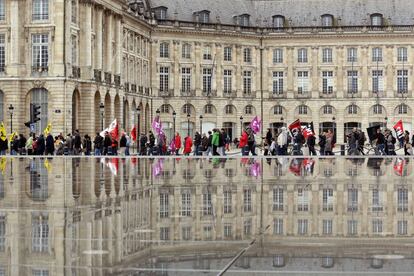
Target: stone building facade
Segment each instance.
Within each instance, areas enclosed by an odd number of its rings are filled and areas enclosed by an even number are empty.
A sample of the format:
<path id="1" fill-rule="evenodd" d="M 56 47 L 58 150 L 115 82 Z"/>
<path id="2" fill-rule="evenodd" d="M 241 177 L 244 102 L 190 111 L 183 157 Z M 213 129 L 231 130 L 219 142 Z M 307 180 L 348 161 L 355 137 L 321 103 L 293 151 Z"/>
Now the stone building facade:
<path id="1" fill-rule="evenodd" d="M 188 3 L 183 1 L 152 0 L 128 1 L 115 0 L 25 1 L 1 0 L 0 6 L 0 56 L 1 120 L 10 126 L 9 105 L 13 105 L 13 122 L 18 131 L 25 132 L 24 122 L 28 121 L 30 103 L 42 104 L 42 120 L 37 125 L 37 132 L 41 131 L 48 122 L 52 123 L 54 132 L 69 132 L 77 128 L 82 132 L 93 133 L 116 118 L 122 127 L 129 130 L 139 117 L 141 131 L 149 130 L 152 117 L 159 111 L 167 135 L 171 136 L 174 128 L 184 134 L 200 129 L 203 133 L 214 127 L 225 127 L 233 138 L 239 135 L 242 125 L 250 122 L 255 115 L 262 118 L 264 127 L 278 128 L 299 119 L 304 123 L 313 122 L 317 133 L 324 129 L 336 129 L 338 143 L 342 143 L 347 132 L 354 127 L 364 128 L 377 123 L 389 127 L 402 118 L 407 130 L 412 130 L 413 48 L 413 4 L 400 0 L 394 2 L 369 0 L 361 4 L 357 1 L 347 1 L 339 6 L 335 1 L 319 0 L 302 1 L 295 9 L 288 0 L 263 1 L 234 0 L 224 3 L 213 1 Z"/>

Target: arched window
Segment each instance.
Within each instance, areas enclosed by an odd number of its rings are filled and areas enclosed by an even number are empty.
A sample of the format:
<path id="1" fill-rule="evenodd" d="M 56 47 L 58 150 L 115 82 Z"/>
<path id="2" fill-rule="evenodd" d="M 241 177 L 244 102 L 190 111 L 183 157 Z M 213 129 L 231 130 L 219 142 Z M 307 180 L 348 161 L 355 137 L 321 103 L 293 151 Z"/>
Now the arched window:
<path id="1" fill-rule="evenodd" d="M 210 19 L 209 14 L 210 16 L 210 12 L 208 11 L 201 11 L 200 13 L 199 11 L 198 19 L 199 23 L 209 23 Z"/>
<path id="2" fill-rule="evenodd" d="M 214 109 L 213 105 L 209 104 L 208 104 L 206 105 L 205 105 L 204 109 L 204 113 L 207 114 L 211 114 L 213 113 L 213 109 Z"/>
<path id="3" fill-rule="evenodd" d="M 333 25 L 333 15 L 327 14 L 325 14 L 321 16 L 321 23 L 323 27 L 332 27 Z"/>
<path id="4" fill-rule="evenodd" d="M 225 108 L 225 114 L 234 114 L 235 112 L 234 107 L 231 105 L 226 105 Z"/>
<path id="5" fill-rule="evenodd" d="M 169 56 L 169 44 L 165 42 L 164 42 L 160 44 L 160 57 L 163 58 L 168 58 Z"/>
<path id="6" fill-rule="evenodd" d="M 406 114 L 408 114 L 408 106 L 405 104 L 401 104 L 398 106 L 398 110 L 397 113 L 401 115 Z"/>
<path id="7" fill-rule="evenodd" d="M 275 106 L 274 105 L 274 109 L 273 111 L 274 115 L 282 115 L 283 113 L 283 107 L 279 105 Z"/>
<path id="8" fill-rule="evenodd" d="M 191 105 L 189 104 L 185 104 L 182 109 L 182 112 L 185 114 L 191 114 L 192 110 Z"/>
<path id="9" fill-rule="evenodd" d="M 377 115 L 382 114 L 383 114 L 383 106 L 378 104 L 377 104 L 373 106 L 373 114 Z"/>
<path id="10" fill-rule="evenodd" d="M 300 105 L 298 108 L 298 114 L 301 115 L 307 115 L 308 113 L 308 107 L 305 105 Z"/>
<path id="11" fill-rule="evenodd" d="M 347 113 L 350 114 L 358 114 L 358 107 L 354 104 L 350 105 L 347 107 Z"/>
<path id="12" fill-rule="evenodd" d="M 190 59 L 191 57 L 191 45 L 187 43 L 184 43 L 182 46 L 182 58 L 185 59 Z"/>
<path id="13" fill-rule="evenodd" d="M 33 104 L 37 105 L 41 107 L 40 112 L 41 112 L 39 117 L 40 121 L 36 122 L 36 126 L 35 128 L 37 133 L 43 133 L 43 131 L 46 127 L 48 122 L 48 92 L 46 89 L 42 88 L 36 88 L 31 91 L 31 104 Z"/>
<path id="14" fill-rule="evenodd" d="M 159 7 L 155 9 L 154 10 L 156 19 L 159 20 L 166 20 L 167 18 L 167 8 L 165 7 Z"/>
<path id="15" fill-rule="evenodd" d="M 246 14 L 239 16 L 239 25 L 244 27 L 248 27 L 250 25 L 249 21 L 250 17 L 250 15 Z"/>
<path id="16" fill-rule="evenodd" d="M 285 23 L 285 17 L 281 15 L 276 15 L 274 16 L 273 17 L 273 28 L 283 28 Z"/>
<path id="17" fill-rule="evenodd" d="M 377 13 L 370 15 L 371 21 L 371 25 L 374 26 L 382 26 L 383 24 L 383 15 L 378 13 Z"/>
<path id="18" fill-rule="evenodd" d="M 247 105 L 245 108 L 245 114 L 248 115 L 252 115 L 254 110 L 253 106 L 251 105 Z"/>
<path id="19" fill-rule="evenodd" d="M 323 105 L 323 114 L 333 114 L 333 106 L 329 105 L 325 105 L 324 107 Z"/>
<path id="20" fill-rule="evenodd" d="M 163 113 L 169 113 L 170 111 L 169 112 L 170 108 L 168 107 L 171 107 L 167 104 L 163 104 L 160 109 L 160 112 Z"/>

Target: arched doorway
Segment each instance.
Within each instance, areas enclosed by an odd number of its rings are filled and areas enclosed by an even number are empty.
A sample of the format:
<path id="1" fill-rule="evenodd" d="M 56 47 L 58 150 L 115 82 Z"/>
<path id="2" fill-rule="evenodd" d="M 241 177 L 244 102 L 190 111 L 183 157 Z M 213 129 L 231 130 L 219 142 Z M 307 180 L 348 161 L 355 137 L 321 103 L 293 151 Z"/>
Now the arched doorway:
<path id="1" fill-rule="evenodd" d="M 108 92 L 105 97 L 104 110 L 104 128 L 105 128 L 112 122 L 113 118 L 111 118 L 112 108 L 111 102 L 111 98 Z"/>
<path id="2" fill-rule="evenodd" d="M 95 131 L 98 131 L 103 129 L 103 126 L 100 125 L 102 124 L 101 121 L 102 121 L 100 107 L 101 99 L 99 90 L 95 92 L 94 101 L 94 111 L 95 121 L 94 123 Z"/>
<path id="3" fill-rule="evenodd" d="M 238 136 L 238 134 L 236 132 L 236 123 L 230 122 L 224 122 L 223 124 L 223 128 L 226 132 L 230 138 L 230 139 L 232 142 L 234 138 Z"/>
<path id="4" fill-rule="evenodd" d="M 333 133 L 333 140 L 335 144 L 336 142 L 336 132 L 337 134 L 336 127 L 336 123 L 334 122 L 321 122 L 319 126 L 319 134 L 322 134 L 322 132 L 328 132 L 326 131 L 331 130 Z M 303 126 L 303 123 L 300 124 Z"/>
<path id="5" fill-rule="evenodd" d="M 41 107 L 39 116 L 40 120 L 39 121 L 35 123 L 35 130 L 36 134 L 44 133 L 43 132 L 43 131 L 46 127 L 48 122 L 48 91 L 44 88 L 35 88 L 30 91 L 30 102 L 31 104 L 35 104 Z M 30 114 L 30 104 L 29 107 L 29 113 L 27 114 Z"/>
<path id="6" fill-rule="evenodd" d="M 274 122 L 270 124 L 270 127 L 274 136 L 275 136 L 279 133 L 281 128 L 284 127 L 286 127 L 286 123 L 280 122 Z"/>
<path id="7" fill-rule="evenodd" d="M 124 123 L 123 122 L 123 120 L 121 112 L 121 107 L 120 98 L 118 94 L 115 96 L 114 103 L 114 109 L 115 115 L 114 113 L 115 118 L 113 119 L 117 119 L 118 124 Z M 123 128 L 121 127 L 125 128 L 125 125 L 124 125 L 120 127 Z"/>
<path id="8" fill-rule="evenodd" d="M 149 105 L 147 102 L 145 109 L 145 132 L 147 133 L 149 129 L 150 123 L 150 110 Z"/>
<path id="9" fill-rule="evenodd" d="M 78 90 L 76 88 L 73 92 L 72 97 L 72 132 L 79 128 L 79 113 L 81 109 L 80 106 L 80 94 Z"/>

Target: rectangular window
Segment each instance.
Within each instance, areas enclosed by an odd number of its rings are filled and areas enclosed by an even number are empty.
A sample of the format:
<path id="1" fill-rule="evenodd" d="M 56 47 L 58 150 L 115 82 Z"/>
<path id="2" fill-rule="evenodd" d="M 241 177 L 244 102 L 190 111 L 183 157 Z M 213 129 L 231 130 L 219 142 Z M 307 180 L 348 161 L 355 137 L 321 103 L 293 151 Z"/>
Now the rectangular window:
<path id="1" fill-rule="evenodd" d="M 252 72 L 250 71 L 243 71 L 243 93 L 246 94 L 251 94 L 252 90 Z"/>
<path id="2" fill-rule="evenodd" d="M 34 70 L 39 71 L 47 71 L 48 67 L 48 34 L 33 34 L 32 37 L 32 65 Z"/>
<path id="3" fill-rule="evenodd" d="M 404 221 L 398 221 L 397 225 L 397 229 L 398 235 L 407 235 L 408 231 L 408 224 L 407 220 L 402 220 Z"/>
<path id="4" fill-rule="evenodd" d="M 378 212 L 383 211 L 382 201 L 381 196 L 381 192 L 377 189 L 373 189 L 372 192 L 372 211 L 374 212 Z"/>
<path id="5" fill-rule="evenodd" d="M 4 21 L 5 19 L 5 0 L 0 0 L 0 21 Z"/>
<path id="6" fill-rule="evenodd" d="M 309 195 L 308 191 L 303 189 L 304 188 L 298 188 L 297 201 L 297 202 L 298 211 L 309 211 Z"/>
<path id="7" fill-rule="evenodd" d="M 244 189 L 243 194 L 243 206 L 244 212 L 252 212 L 252 196 L 251 189 Z"/>
<path id="8" fill-rule="evenodd" d="M 348 220 L 347 225 L 348 231 L 348 235 L 357 235 L 358 231 L 357 229 L 358 223 L 356 220 Z"/>
<path id="9" fill-rule="evenodd" d="M 407 212 L 408 210 L 408 189 L 404 188 L 400 188 L 398 189 L 397 200 L 397 211 L 400 212 Z"/>
<path id="10" fill-rule="evenodd" d="M 408 92 L 408 70 L 397 70 L 397 92 L 402 94 Z"/>
<path id="11" fill-rule="evenodd" d="M 353 94 L 357 94 L 358 92 L 358 71 L 354 71 L 356 70 L 352 71 L 347 71 L 347 76 L 348 80 L 347 85 L 348 93 Z"/>
<path id="12" fill-rule="evenodd" d="M 77 66 L 78 64 L 78 43 L 77 36 L 72 35 L 71 39 L 72 45 L 72 64 L 73 66 Z"/>
<path id="13" fill-rule="evenodd" d="M 224 77 L 223 82 L 224 80 L 223 91 L 225 93 L 231 93 L 232 89 L 232 70 L 224 70 Z"/>
<path id="14" fill-rule="evenodd" d="M 244 235 L 249 236 L 251 235 L 252 221 L 251 219 L 246 219 L 244 222 Z"/>
<path id="15" fill-rule="evenodd" d="M 284 86 L 283 79 L 283 72 L 279 72 L 275 71 L 274 73 L 273 71 L 273 82 L 272 89 L 273 94 L 275 94 L 279 95 L 283 94 L 283 84 Z"/>
<path id="16" fill-rule="evenodd" d="M 224 210 L 223 209 L 224 214 L 228 214 L 232 213 L 232 195 L 231 191 L 227 190 L 225 191 L 224 192 L 223 197 L 224 202 L 223 206 Z"/>
<path id="17" fill-rule="evenodd" d="M 274 49 L 273 52 L 273 63 L 275 64 L 279 63 L 283 63 L 283 49 L 277 48 L 279 49 Z"/>
<path id="18" fill-rule="evenodd" d="M 32 251 L 35 252 L 47 252 L 49 248 L 49 231 L 48 216 L 39 214 L 39 215 L 32 214 Z"/>
<path id="19" fill-rule="evenodd" d="M 358 53 L 357 48 L 348 48 L 347 51 L 347 61 L 350 62 L 357 62 L 358 58 Z"/>
<path id="20" fill-rule="evenodd" d="M 207 240 L 211 240 L 212 238 L 212 226 L 204 226 L 203 229 L 204 235 L 204 239 Z"/>
<path id="21" fill-rule="evenodd" d="M 169 44 L 164 42 L 160 44 L 160 58 L 168 58 L 169 56 Z"/>
<path id="22" fill-rule="evenodd" d="M 169 194 L 167 193 L 160 193 L 159 198 L 160 202 L 159 209 L 160 214 L 160 218 L 165 218 L 169 217 Z"/>
<path id="23" fill-rule="evenodd" d="M 333 92 L 333 71 L 323 71 L 322 74 L 322 83 L 323 87 L 322 88 L 323 94 L 332 94 Z"/>
<path id="24" fill-rule="evenodd" d="M 284 200 L 283 196 L 284 192 L 283 188 L 279 188 L 279 187 L 273 189 L 273 211 L 283 211 L 284 209 Z"/>
<path id="25" fill-rule="evenodd" d="M 191 216 L 191 193 L 187 192 L 181 194 L 181 216 Z"/>
<path id="26" fill-rule="evenodd" d="M 5 36 L 4 34 L 0 34 L 0 72 L 4 72 L 5 70 L 5 40 Z"/>
<path id="27" fill-rule="evenodd" d="M 398 62 L 406 62 L 408 61 L 408 57 L 407 48 L 405 47 L 399 47 L 397 50 L 397 58 Z"/>
<path id="28" fill-rule="evenodd" d="M 307 115 L 308 113 L 308 107 L 305 105 L 300 105 L 298 109 L 299 109 L 298 112 L 300 115 Z"/>
<path id="29" fill-rule="evenodd" d="M 332 59 L 333 54 L 332 53 L 332 49 L 330 48 L 324 48 L 322 51 L 322 62 L 325 63 L 332 63 L 333 57 Z"/>
<path id="30" fill-rule="evenodd" d="M 333 189 L 329 188 L 330 189 L 323 189 L 323 211 L 333 211 L 333 199 L 334 201 L 333 193 Z"/>
<path id="31" fill-rule="evenodd" d="M 225 47 L 224 50 L 224 61 L 232 61 L 232 48 L 230 47 Z"/>
<path id="32" fill-rule="evenodd" d="M 212 194 L 209 192 L 207 192 L 203 194 L 203 215 L 212 215 L 213 213 L 212 198 Z"/>
<path id="33" fill-rule="evenodd" d="M 169 90 L 169 67 L 160 67 L 160 91 L 163 92 L 168 92 Z"/>
<path id="34" fill-rule="evenodd" d="M 49 271 L 45 269 L 33 269 L 32 272 L 32 276 L 49 276 Z"/>
<path id="35" fill-rule="evenodd" d="M 169 227 L 160 227 L 160 240 L 169 240 L 170 238 L 170 231 Z"/>
<path id="36" fill-rule="evenodd" d="M 210 68 L 203 68 L 202 74 L 203 82 L 203 92 L 206 93 L 211 93 L 212 87 L 212 69 Z"/>
<path id="37" fill-rule="evenodd" d="M 323 235 L 331 235 L 332 233 L 332 220 L 323 220 L 322 227 L 323 225 L 322 229 L 323 227 L 322 231 Z"/>
<path id="38" fill-rule="evenodd" d="M 251 63 L 252 61 L 251 53 L 251 49 L 249 48 L 245 48 L 243 52 L 243 56 L 245 64 L 246 63 Z"/>
<path id="39" fill-rule="evenodd" d="M 206 46 L 204 49 L 203 54 L 203 59 L 206 60 L 210 60 L 212 59 L 211 48 L 210 46 Z"/>
<path id="40" fill-rule="evenodd" d="M 191 230 L 191 226 L 184 226 L 186 227 L 182 227 L 182 239 L 188 241 L 186 240 L 190 240 L 192 239 Z"/>
<path id="41" fill-rule="evenodd" d="M 46 20 L 50 19 L 49 18 L 49 0 L 33 0 L 32 5 L 32 17 L 33 21 Z"/>
<path id="42" fill-rule="evenodd" d="M 298 63 L 306 63 L 308 62 L 307 49 L 303 48 L 299 49 L 298 50 Z"/>
<path id="43" fill-rule="evenodd" d="M 191 45 L 186 43 L 182 45 L 182 58 L 185 59 L 190 59 L 191 57 Z"/>
<path id="44" fill-rule="evenodd" d="M 182 84 L 181 91 L 184 92 L 190 92 L 191 88 L 191 68 L 182 68 Z"/>
<path id="45" fill-rule="evenodd" d="M 78 0 L 72 0 L 71 3 L 71 9 L 72 7 L 71 11 L 72 15 L 71 13 L 71 19 L 72 23 L 77 24 L 77 16 L 78 12 L 77 3 Z"/>
<path id="46" fill-rule="evenodd" d="M 372 222 L 372 233 L 375 234 L 381 234 L 383 231 L 383 225 L 382 220 L 378 219 L 373 219 Z"/>
<path id="47" fill-rule="evenodd" d="M 232 237 L 232 225 L 230 224 L 225 224 L 224 227 L 223 231 L 224 237 L 228 238 Z"/>
<path id="48" fill-rule="evenodd" d="M 373 93 L 376 93 L 384 91 L 383 75 L 383 71 L 381 70 L 373 70 L 372 73 L 372 89 Z"/>
<path id="49" fill-rule="evenodd" d="M 300 95 L 308 93 L 309 89 L 309 75 L 308 71 L 298 71 L 297 74 L 297 90 L 298 94 Z"/>
<path id="50" fill-rule="evenodd" d="M 372 62 L 382 62 L 382 48 L 377 47 L 372 49 Z"/>
<path id="51" fill-rule="evenodd" d="M 348 211 L 352 212 L 353 211 L 358 211 L 358 190 L 354 188 L 350 189 L 348 189 L 348 208 L 347 206 Z"/>
<path id="52" fill-rule="evenodd" d="M 273 234 L 278 235 L 282 235 L 284 231 L 283 230 L 283 219 L 279 218 L 275 218 L 274 221 L 274 225 Z"/>
<path id="53" fill-rule="evenodd" d="M 299 219 L 298 222 L 298 235 L 306 235 L 308 232 L 308 220 L 306 219 Z"/>

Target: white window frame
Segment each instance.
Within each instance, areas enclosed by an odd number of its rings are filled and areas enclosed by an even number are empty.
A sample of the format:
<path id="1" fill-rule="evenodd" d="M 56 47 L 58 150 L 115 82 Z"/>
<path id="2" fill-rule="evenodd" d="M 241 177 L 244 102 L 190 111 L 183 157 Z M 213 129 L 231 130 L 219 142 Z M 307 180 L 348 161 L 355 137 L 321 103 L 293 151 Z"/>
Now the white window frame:
<path id="1" fill-rule="evenodd" d="M 308 56 L 307 49 L 305 48 L 301 48 L 297 50 L 298 56 L 298 60 L 297 58 L 298 63 L 307 63 L 308 61 Z"/>
<path id="2" fill-rule="evenodd" d="M 283 211 L 284 209 L 284 189 L 281 187 L 275 187 L 277 188 L 273 188 L 273 205 L 272 210 L 275 211 Z"/>
<path id="3" fill-rule="evenodd" d="M 404 70 L 397 70 L 397 93 L 401 94 L 404 93 L 404 94 L 408 93 L 408 70 L 406 69 L 402 69 Z"/>
<path id="4" fill-rule="evenodd" d="M 6 19 L 6 3 L 5 5 L 6 0 L 0 0 L 0 21 L 5 21 Z"/>
<path id="5" fill-rule="evenodd" d="M 33 0 L 32 3 L 32 20 L 35 21 L 45 21 L 49 20 L 49 0 Z"/>
<path id="6" fill-rule="evenodd" d="M 184 43 L 182 46 L 182 58 L 185 59 L 191 59 L 191 45 L 188 43 Z"/>
<path id="7" fill-rule="evenodd" d="M 397 50 L 397 61 L 400 62 L 407 62 L 408 60 L 408 51 L 407 47 L 398 47 Z"/>
<path id="8" fill-rule="evenodd" d="M 160 74 L 160 85 L 159 90 L 162 92 L 168 92 L 169 90 L 169 67 L 160 67 L 159 76 Z"/>
<path id="9" fill-rule="evenodd" d="M 286 19 L 282 16 L 274 16 L 273 19 L 272 24 L 273 22 L 273 28 L 277 28 L 278 29 L 284 28 L 285 20 Z"/>
<path id="10" fill-rule="evenodd" d="M 161 42 L 163 43 L 160 43 L 160 47 L 159 51 L 160 49 L 159 56 L 161 58 L 169 58 L 169 43 L 165 42 Z"/>
<path id="11" fill-rule="evenodd" d="M 213 69 L 211 68 L 203 68 L 202 71 L 202 87 L 203 93 L 211 93 L 212 89 L 212 73 Z"/>
<path id="12" fill-rule="evenodd" d="M 347 61 L 352 63 L 353 62 L 357 62 L 358 60 L 358 48 L 352 47 L 347 49 Z"/>
<path id="13" fill-rule="evenodd" d="M 246 94 L 251 94 L 252 90 L 252 72 L 250 71 L 243 71 L 243 93 Z"/>
<path id="14" fill-rule="evenodd" d="M 374 47 L 372 50 L 372 62 L 382 62 L 383 60 L 383 52 L 381 47 Z"/>
<path id="15" fill-rule="evenodd" d="M 253 211 L 252 202 L 252 190 L 248 188 L 244 188 L 246 189 L 243 189 L 243 210 L 246 214 L 246 212 L 251 212 Z"/>
<path id="16" fill-rule="evenodd" d="M 244 48 L 243 51 L 243 61 L 246 63 L 251 63 L 252 61 L 252 52 L 251 48 Z"/>
<path id="17" fill-rule="evenodd" d="M 358 92 L 358 71 L 356 70 L 350 70 L 348 71 L 347 72 L 347 85 L 348 93 L 355 94 L 359 93 Z"/>
<path id="18" fill-rule="evenodd" d="M 6 49 L 5 34 L 0 34 L 0 72 L 5 72 L 6 60 Z"/>
<path id="19" fill-rule="evenodd" d="M 224 54 L 223 52 L 224 57 L 224 61 L 226 61 L 231 62 L 232 60 L 232 47 L 228 47 L 230 46 L 224 48 Z"/>
<path id="20" fill-rule="evenodd" d="M 191 68 L 187 67 L 183 67 L 182 69 L 181 67 L 181 82 L 182 80 L 181 87 L 181 91 L 187 93 L 191 91 L 191 80 L 192 76 L 191 72 Z"/>
<path id="21" fill-rule="evenodd" d="M 383 74 L 383 70 L 373 70 L 372 73 L 372 91 L 373 93 L 382 92 L 384 91 L 384 83 Z"/>
<path id="22" fill-rule="evenodd" d="M 229 70 L 225 69 L 223 73 L 223 93 L 226 94 L 230 94 L 232 91 L 232 70 Z"/>
<path id="23" fill-rule="evenodd" d="M 325 63 L 332 63 L 333 61 L 333 52 L 332 48 L 323 48 L 322 51 L 322 62 Z"/>
<path id="24" fill-rule="evenodd" d="M 211 46 L 205 46 L 203 49 L 203 60 L 212 60 L 212 53 Z"/>
<path id="25" fill-rule="evenodd" d="M 281 48 L 277 48 L 273 50 L 273 62 L 274 64 L 283 63 L 283 49 Z"/>
<path id="26" fill-rule="evenodd" d="M 273 71 L 272 74 L 272 90 L 273 94 L 280 95 L 282 95 L 284 91 L 284 72 L 282 71 Z"/>
<path id="27" fill-rule="evenodd" d="M 322 90 L 323 94 L 332 94 L 334 89 L 334 82 L 333 75 L 333 71 L 322 71 Z"/>
<path id="28" fill-rule="evenodd" d="M 298 71 L 297 74 L 297 92 L 299 95 L 306 94 L 309 92 L 309 72 L 307 71 Z"/>
<path id="29" fill-rule="evenodd" d="M 277 105 L 275 106 L 274 107 L 274 115 L 282 115 L 283 113 L 283 107 L 281 105 Z"/>
<path id="30" fill-rule="evenodd" d="M 48 67 L 49 57 L 49 35 L 46 33 L 40 33 L 38 34 L 32 34 L 32 67 L 36 69 L 38 68 L 44 70 L 45 68 L 47 72 Z"/>

